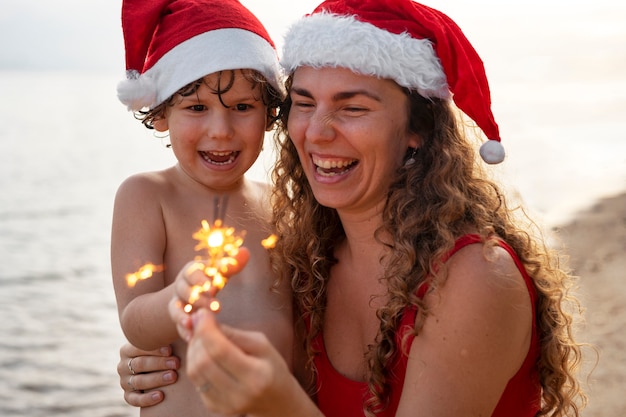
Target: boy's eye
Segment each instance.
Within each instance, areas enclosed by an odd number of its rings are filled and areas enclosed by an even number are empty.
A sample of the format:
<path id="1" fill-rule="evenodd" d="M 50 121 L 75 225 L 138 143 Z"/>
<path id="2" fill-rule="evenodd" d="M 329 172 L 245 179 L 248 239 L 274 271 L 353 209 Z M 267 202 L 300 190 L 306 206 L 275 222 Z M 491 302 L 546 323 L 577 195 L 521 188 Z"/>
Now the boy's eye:
<path id="1" fill-rule="evenodd" d="M 204 105 L 200 104 L 195 104 L 191 106 L 189 106 L 189 109 L 195 112 L 199 112 L 204 111 L 206 107 Z"/>
<path id="2" fill-rule="evenodd" d="M 249 110 L 252 106 L 248 104 L 240 103 L 241 104 L 236 104 L 234 107 L 235 110 L 240 111 L 244 111 Z"/>

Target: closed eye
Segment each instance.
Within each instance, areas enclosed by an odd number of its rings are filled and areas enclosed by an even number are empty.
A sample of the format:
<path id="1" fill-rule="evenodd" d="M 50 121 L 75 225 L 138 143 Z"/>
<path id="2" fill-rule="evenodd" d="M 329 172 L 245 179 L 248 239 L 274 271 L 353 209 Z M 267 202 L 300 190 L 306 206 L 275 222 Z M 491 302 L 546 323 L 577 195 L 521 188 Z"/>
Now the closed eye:
<path id="1" fill-rule="evenodd" d="M 314 107 L 314 104 L 312 102 L 308 101 L 304 101 L 296 100 L 297 101 L 292 101 L 292 107 L 306 108 L 310 108 Z"/>
<path id="2" fill-rule="evenodd" d="M 364 112 L 368 110 L 367 108 L 354 106 L 345 106 L 343 110 L 347 112 L 353 113 L 360 112 Z"/>

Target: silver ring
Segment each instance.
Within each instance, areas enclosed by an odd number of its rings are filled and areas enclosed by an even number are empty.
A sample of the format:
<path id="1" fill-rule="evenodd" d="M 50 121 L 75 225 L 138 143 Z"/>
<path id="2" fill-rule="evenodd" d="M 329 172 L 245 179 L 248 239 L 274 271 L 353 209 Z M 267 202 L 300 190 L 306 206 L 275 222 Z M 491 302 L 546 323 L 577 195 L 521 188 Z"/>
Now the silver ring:
<path id="1" fill-rule="evenodd" d="M 131 375 L 129 378 L 128 383 L 129 386 L 132 391 L 137 391 L 137 390 L 132 383 L 132 379 L 134 376 L 135 375 Z"/>
<path id="2" fill-rule="evenodd" d="M 207 382 L 202 385 L 198 387 L 197 386 L 197 391 L 201 393 L 205 393 L 207 392 L 211 389 L 212 385 L 210 382 Z"/>
<path id="3" fill-rule="evenodd" d="M 132 361 L 134 358 L 135 357 L 131 358 L 130 358 L 127 365 L 129 370 L 131 374 L 131 375 L 135 375 L 135 372 L 132 366 Z"/>

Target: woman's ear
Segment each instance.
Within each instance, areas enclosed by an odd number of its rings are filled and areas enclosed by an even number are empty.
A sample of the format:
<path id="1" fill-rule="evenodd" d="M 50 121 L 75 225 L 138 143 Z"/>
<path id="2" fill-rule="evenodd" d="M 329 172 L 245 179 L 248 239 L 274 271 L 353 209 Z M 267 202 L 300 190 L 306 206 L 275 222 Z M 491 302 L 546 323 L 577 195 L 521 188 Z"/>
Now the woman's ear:
<path id="1" fill-rule="evenodd" d="M 164 132 L 168 130 L 168 126 L 167 119 L 166 117 L 162 117 L 153 121 L 153 126 L 156 131 L 160 132 Z"/>
<path id="2" fill-rule="evenodd" d="M 408 147 L 416 149 L 421 147 L 423 143 L 423 141 L 420 135 L 418 134 L 413 132 L 409 132 L 408 143 Z"/>

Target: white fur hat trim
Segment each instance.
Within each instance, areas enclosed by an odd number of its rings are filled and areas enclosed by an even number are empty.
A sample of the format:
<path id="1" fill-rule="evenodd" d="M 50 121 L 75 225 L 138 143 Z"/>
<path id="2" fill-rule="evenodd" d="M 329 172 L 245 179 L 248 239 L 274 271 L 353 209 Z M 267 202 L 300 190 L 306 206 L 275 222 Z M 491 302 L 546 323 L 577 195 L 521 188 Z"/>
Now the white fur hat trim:
<path id="1" fill-rule="evenodd" d="M 167 99 L 182 87 L 209 74 L 223 70 L 240 69 L 251 69 L 259 71 L 278 92 L 284 95 L 285 91 L 281 77 L 275 50 L 265 39 L 249 31 L 236 28 L 227 28 L 202 33 L 179 44 L 166 53 L 159 61 L 141 75 L 137 76 L 137 71 L 129 71 L 126 79 L 119 83 L 117 90 L 120 101 L 128 106 L 129 110 L 136 111 L 146 108 L 153 108 Z M 208 54 L 211 58 L 207 59 Z"/>
<path id="2" fill-rule="evenodd" d="M 286 35 L 280 62 L 286 73 L 291 75 L 298 66 L 325 67 L 343 67 L 358 73 L 396 81 L 401 86 L 417 90 L 419 94 L 425 97 L 450 98 L 450 94 L 442 66 L 429 40 L 412 38 L 408 33 L 394 34 L 368 23 L 359 21 L 353 16 L 342 16 L 323 12 L 304 17 L 290 27 Z"/>

